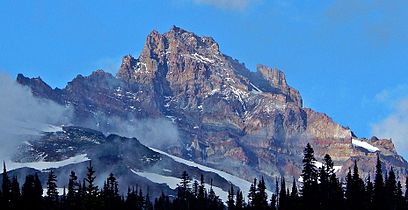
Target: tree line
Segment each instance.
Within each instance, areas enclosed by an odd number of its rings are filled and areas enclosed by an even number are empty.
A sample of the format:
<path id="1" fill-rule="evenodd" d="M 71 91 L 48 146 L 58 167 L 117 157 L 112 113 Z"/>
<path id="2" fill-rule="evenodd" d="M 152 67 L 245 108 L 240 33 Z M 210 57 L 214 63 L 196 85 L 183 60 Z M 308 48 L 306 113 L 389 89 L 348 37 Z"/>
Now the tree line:
<path id="1" fill-rule="evenodd" d="M 258 181 L 255 177 L 247 195 L 243 195 L 242 191 L 234 189 L 232 183 L 228 193 L 228 198 L 224 203 L 216 194 L 213 189 L 211 179 L 209 189 L 206 189 L 203 174 L 199 180 L 192 180 L 185 170 L 181 176 L 181 180 L 177 188 L 177 195 L 171 196 L 162 193 L 158 198 L 152 199 L 148 192 L 143 192 L 140 187 L 128 187 L 127 193 L 120 194 L 118 181 L 112 173 L 109 175 L 101 188 L 95 182 L 96 174 L 91 162 L 87 168 L 86 178 L 80 180 L 73 170 L 69 175 L 68 187 L 63 189 L 62 195 L 58 192 L 57 177 L 52 169 L 49 173 L 45 190 L 37 174 L 27 175 L 21 187 L 16 176 L 10 178 L 4 164 L 2 184 L 0 195 L 0 209 L 13 210 L 108 210 L 114 209 L 119 210 L 248 210 L 325 210 L 329 209 L 338 210 L 400 210 L 408 208 L 408 187 L 403 194 L 402 183 L 398 181 L 393 168 L 383 174 L 381 159 L 377 156 L 376 172 L 372 182 L 370 176 L 364 178 L 360 177 L 357 163 L 355 160 L 353 169 L 349 169 L 348 173 L 344 180 L 340 180 L 335 173 L 333 161 L 329 155 L 324 155 L 322 167 L 317 168 L 315 162 L 314 151 L 310 144 L 307 144 L 304 153 L 300 188 L 297 187 L 297 180 L 293 178 L 291 187 L 287 187 L 286 181 L 283 177 L 276 181 L 276 187 L 272 195 L 269 199 L 263 176 Z"/>

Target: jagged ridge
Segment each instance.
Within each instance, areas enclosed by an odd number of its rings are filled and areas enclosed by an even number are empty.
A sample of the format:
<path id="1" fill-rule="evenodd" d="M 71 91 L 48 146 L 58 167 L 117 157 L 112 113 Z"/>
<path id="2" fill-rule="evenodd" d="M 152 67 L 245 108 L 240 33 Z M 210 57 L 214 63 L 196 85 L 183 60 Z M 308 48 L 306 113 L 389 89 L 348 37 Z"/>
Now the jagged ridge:
<path id="1" fill-rule="evenodd" d="M 124 57 L 116 77 L 99 70 L 86 77 L 78 76 L 63 89 L 51 90 L 48 85 L 35 79 L 29 79 L 19 75 L 18 82 L 31 87 L 35 95 L 53 100 L 59 103 L 74 105 L 77 123 L 81 124 L 84 120 L 92 119 L 103 130 L 107 129 L 98 120 L 98 114 L 114 115 L 126 120 L 129 116 L 139 118 L 152 118 L 167 117 L 175 123 L 180 131 L 180 147 L 163 148 L 173 154 L 187 158 L 231 172 L 249 180 L 255 176 L 263 175 L 270 178 L 266 182 L 273 183 L 272 177 L 279 176 L 291 177 L 300 175 L 302 151 L 306 142 L 311 142 L 316 150 L 316 155 L 320 157 L 329 152 L 337 165 L 346 165 L 355 158 L 374 160 L 375 153 L 366 151 L 352 144 L 353 135 L 351 130 L 336 123 L 328 116 L 303 107 L 302 99 L 298 91 L 288 85 L 283 71 L 259 65 L 256 72 L 249 71 L 243 64 L 220 52 L 218 44 L 211 37 L 201 37 L 177 27 L 173 27 L 170 31 L 163 34 L 154 31 L 149 34 L 141 54 L 138 58 L 128 55 Z M 399 173 L 407 174 L 407 163 L 387 144 L 373 142 L 380 148 L 383 159 L 390 165 L 394 165 Z M 375 160 L 372 164 L 365 165 L 364 172 L 373 171 Z"/>

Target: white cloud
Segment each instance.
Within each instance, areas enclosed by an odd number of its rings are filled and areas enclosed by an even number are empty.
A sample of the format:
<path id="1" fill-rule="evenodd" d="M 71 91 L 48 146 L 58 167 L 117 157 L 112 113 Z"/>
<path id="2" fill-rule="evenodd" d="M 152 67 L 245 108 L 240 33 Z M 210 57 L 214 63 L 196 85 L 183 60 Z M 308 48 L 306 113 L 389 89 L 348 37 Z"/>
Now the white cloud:
<path id="1" fill-rule="evenodd" d="M 218 8 L 236 10 L 243 10 L 247 8 L 252 3 L 256 2 L 258 0 L 193 0 L 195 3 L 208 5 L 217 7 Z"/>
<path id="2" fill-rule="evenodd" d="M 29 88 L 22 86 L 12 79 L 7 75 L 0 73 L 0 156 L 1 159 L 8 158 L 15 150 L 17 145 L 21 144 L 27 137 L 27 135 L 34 135 L 38 134 L 45 129 L 49 128 L 49 125 L 60 125 L 65 123 L 69 123 L 72 113 L 69 108 L 59 105 L 51 101 L 34 97 Z"/>
<path id="3" fill-rule="evenodd" d="M 391 114 L 381 121 L 373 125 L 372 126 L 372 134 L 376 136 L 381 137 L 392 138 L 393 141 L 399 153 L 406 157 L 407 157 L 408 153 L 408 97 L 401 100 L 395 105 Z"/>

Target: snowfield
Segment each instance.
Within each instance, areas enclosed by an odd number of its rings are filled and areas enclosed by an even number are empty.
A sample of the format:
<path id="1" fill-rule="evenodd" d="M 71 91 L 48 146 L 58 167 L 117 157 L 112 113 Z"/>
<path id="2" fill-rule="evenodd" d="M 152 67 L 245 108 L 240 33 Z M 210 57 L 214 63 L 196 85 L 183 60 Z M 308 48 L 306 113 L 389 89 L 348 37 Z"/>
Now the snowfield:
<path id="1" fill-rule="evenodd" d="M 169 154 L 160 150 L 153 148 L 149 148 L 152 150 L 159 153 L 167 156 L 171 158 L 175 161 L 180 163 L 194 167 L 196 167 L 203 171 L 212 172 L 217 174 L 233 184 L 233 185 L 238 186 L 243 193 L 244 197 L 248 195 L 251 184 L 251 183 L 243 179 L 225 172 L 202 165 L 197 163 L 180 158 Z M 272 193 L 269 189 L 267 192 L 270 199 L 272 194 Z"/>
<path id="2" fill-rule="evenodd" d="M 352 143 L 354 146 L 363 148 L 371 152 L 374 152 L 379 151 L 379 148 L 376 147 L 369 144 L 368 142 L 364 141 L 363 141 L 356 139 L 353 138 L 352 141 Z"/>
<path id="3" fill-rule="evenodd" d="M 151 181 L 155 183 L 162 184 L 166 184 L 172 189 L 176 189 L 180 183 L 181 179 L 176 177 L 164 176 L 159 174 L 147 172 L 139 172 L 132 169 L 131 168 L 132 173 L 136 174 L 136 175 L 144 177 Z M 219 198 L 226 202 L 228 198 L 228 192 L 225 191 L 218 187 L 214 186 L 213 185 L 213 190 Z M 208 191 L 210 189 L 210 185 L 205 183 L 205 187 Z M 196 180 L 192 180 L 193 183 Z"/>
<path id="4" fill-rule="evenodd" d="M 21 163 L 17 162 L 13 162 L 9 160 L 5 162 L 8 170 L 12 170 L 25 167 L 31 168 L 39 170 L 44 170 L 52 168 L 57 168 L 68 165 L 73 164 L 84 162 L 90 160 L 87 156 L 87 154 L 81 154 L 76 156 L 68 158 L 68 159 L 60 161 L 52 162 L 41 161 L 35 162 L 27 162 Z"/>

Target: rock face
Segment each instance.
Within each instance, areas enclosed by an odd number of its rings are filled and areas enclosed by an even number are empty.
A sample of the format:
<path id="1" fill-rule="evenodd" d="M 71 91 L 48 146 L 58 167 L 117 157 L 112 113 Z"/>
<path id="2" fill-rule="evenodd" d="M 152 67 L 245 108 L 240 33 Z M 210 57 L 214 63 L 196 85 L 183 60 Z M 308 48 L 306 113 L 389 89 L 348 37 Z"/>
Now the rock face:
<path id="1" fill-rule="evenodd" d="M 220 52 L 218 44 L 210 37 L 202 37 L 174 26 L 170 31 L 163 34 L 154 31 L 149 34 L 141 54 L 136 58 L 131 55 L 124 56 L 116 77 L 99 70 L 86 77 L 80 75 L 72 81 L 62 90 L 57 89 L 53 90 L 38 78 L 30 79 L 19 75 L 17 80 L 22 84 L 31 87 L 36 96 L 51 99 L 61 104 L 74 106 L 76 116 L 76 123 L 91 122 L 98 125 L 103 132 L 105 128 L 99 120 L 100 115 L 119 117 L 124 120 L 136 118 L 169 118 L 180 130 L 180 147 L 161 148 L 179 156 L 186 158 L 230 172 L 249 180 L 256 176 L 262 175 L 269 178 L 269 183 L 273 183 L 273 177 L 278 176 L 295 177 L 300 175 L 303 149 L 307 142 L 311 143 L 315 149 L 318 158 L 327 153 L 332 156 L 336 164 L 340 166 L 355 158 L 371 157 L 375 152 L 365 152 L 361 148 L 353 146 L 352 141 L 353 135 L 351 130 L 336 123 L 328 116 L 303 107 L 302 98 L 297 90 L 289 86 L 282 71 L 259 64 L 256 72 L 252 72 L 236 60 Z M 368 143 L 382 148 L 380 154 L 386 162 L 401 166 L 401 171 L 406 175 L 407 163 L 396 153 L 392 142 L 384 140 L 373 140 Z"/>

